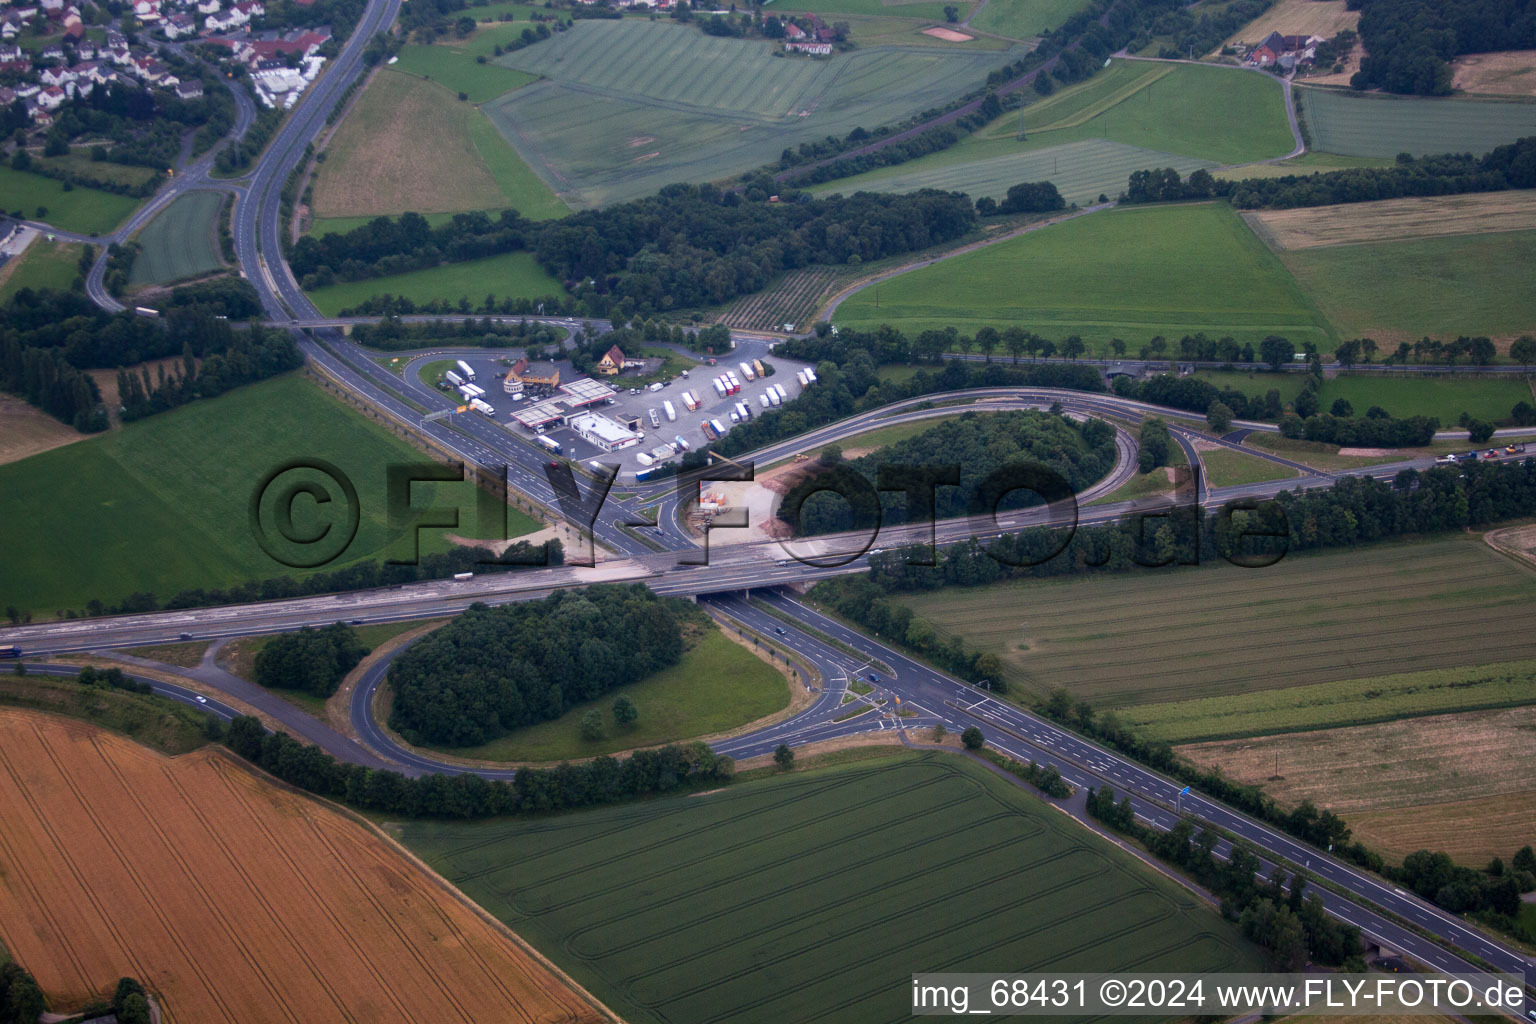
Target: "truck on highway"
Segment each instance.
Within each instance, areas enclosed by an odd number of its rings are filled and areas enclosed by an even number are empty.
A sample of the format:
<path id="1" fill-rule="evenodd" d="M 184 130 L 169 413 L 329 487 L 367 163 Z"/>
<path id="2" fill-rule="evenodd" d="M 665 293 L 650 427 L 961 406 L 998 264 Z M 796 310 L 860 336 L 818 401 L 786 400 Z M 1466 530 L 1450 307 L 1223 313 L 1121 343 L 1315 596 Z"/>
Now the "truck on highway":
<path id="1" fill-rule="evenodd" d="M 139 306 L 134 308 L 134 313 L 139 316 L 149 318 L 158 318 L 160 314 L 158 310 L 151 308 Z"/>
<path id="2" fill-rule="evenodd" d="M 494 417 L 495 413 L 495 409 L 482 399 L 477 397 L 471 400 L 469 404 L 472 409 L 488 417 Z"/>
<path id="3" fill-rule="evenodd" d="M 555 454 L 561 454 L 563 449 L 560 443 L 547 435 L 538 435 L 536 441 L 543 447 Z"/>
<path id="4" fill-rule="evenodd" d="M 452 578 L 456 581 L 465 581 L 473 578 L 474 574 L 473 572 L 462 572 L 454 574 Z"/>
<path id="5" fill-rule="evenodd" d="M 21 649 L 15 645 L 0 647 L 0 658 L 13 659 L 20 658 L 22 653 Z"/>
<path id="6" fill-rule="evenodd" d="M 660 421 L 660 417 L 657 410 L 652 408 L 647 411 L 648 418 L 653 429 L 659 427 Z"/>
<path id="7" fill-rule="evenodd" d="M 445 373 L 445 378 L 449 384 L 456 388 L 464 384 L 465 380 L 456 371 L 450 370 Z"/>
<path id="8" fill-rule="evenodd" d="M 458 370 L 465 380 L 469 382 L 473 382 L 477 379 L 475 373 L 466 361 L 460 360 L 456 363 Z"/>
<path id="9" fill-rule="evenodd" d="M 663 409 L 668 421 L 675 421 L 677 417 L 675 408 L 670 401 L 662 401 Z"/>

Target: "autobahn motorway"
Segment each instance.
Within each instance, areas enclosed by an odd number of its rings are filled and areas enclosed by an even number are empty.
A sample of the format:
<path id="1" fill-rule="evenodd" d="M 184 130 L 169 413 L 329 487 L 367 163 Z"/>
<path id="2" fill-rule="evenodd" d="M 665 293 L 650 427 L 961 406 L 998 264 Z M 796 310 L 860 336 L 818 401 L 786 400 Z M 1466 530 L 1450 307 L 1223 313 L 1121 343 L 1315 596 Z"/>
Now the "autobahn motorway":
<path id="1" fill-rule="evenodd" d="M 1531 979 L 1536 968 L 1525 955 L 1470 930 L 1463 921 L 1202 796 L 1181 797 L 1172 781 L 842 626 L 770 587 L 866 569 L 869 538 L 849 538 L 855 555 L 841 565 L 807 566 L 766 542 L 716 547 L 708 565 L 679 565 L 696 543 L 679 522 L 681 503 L 671 483 L 639 488 L 605 503 L 593 521 L 556 491 L 540 453 L 494 424 L 474 419 L 422 422 L 423 405 L 396 377 L 338 333 L 327 330 L 282 257 L 281 189 L 343 95 L 362 71 L 362 52 L 371 36 L 393 23 L 401 0 L 372 0 L 336 59 L 296 106 L 244 183 L 232 223 L 240 269 L 256 288 L 269 322 L 291 329 L 308 360 L 339 386 L 473 466 L 507 465 L 511 487 L 580 527 L 615 556 L 591 568 L 552 567 L 349 594 L 19 627 L 0 633 L 0 643 L 19 643 L 30 655 L 136 646 L 193 635 L 199 639 L 273 632 L 348 618 L 376 622 L 446 615 L 478 601 L 518 600 L 563 587 L 609 579 L 643 580 L 660 593 L 703 595 L 708 607 L 780 644 L 815 668 L 823 685 L 810 707 L 785 722 L 716 745 L 734 756 L 752 756 L 783 742 L 797 744 L 855 732 L 945 723 L 954 728 L 979 723 L 993 745 L 1015 757 L 1055 763 L 1076 787 L 1106 783 L 1131 794 L 1142 817 L 1165 828 L 1176 819 L 1172 806 L 1248 840 L 1269 858 L 1301 865 L 1352 896 L 1328 895 L 1330 910 L 1428 965 L 1449 971 L 1469 966 L 1427 938 L 1372 910 L 1370 903 L 1511 973 Z M 412 772 L 464 769 L 400 747 L 372 721 L 366 698 L 388 667 L 385 662 L 360 686 L 352 720 L 366 749 L 309 719 L 300 734 L 351 761 L 384 758 Z M 1190 430 L 1200 418 L 1108 396 L 1034 389 L 993 389 L 958 396 L 994 409 L 1061 404 L 1068 414 L 1136 420 L 1153 411 Z M 754 453 L 764 463 L 886 423 L 908 422 L 931 397 L 866 413 Z M 890 664 L 897 672 L 875 684 L 890 704 L 839 723 L 847 679 L 875 662 Z M 992 522 L 949 520 L 934 527 L 939 542 L 1045 522 L 1060 509 L 1033 509 Z M 1331 476 L 1307 470 L 1299 480 L 1200 491 L 1196 498 L 1208 508 L 1234 498 L 1267 495 L 1280 488 L 1327 483 Z M 161 693 L 228 716 L 235 708 L 187 688 L 151 681 Z M 1080 523 L 1104 522 L 1146 509 L 1124 501 L 1075 512 Z M 787 623 L 736 595 L 751 590 L 791 622 Z M 645 502 L 657 506 L 660 524 L 652 529 L 637 513 Z M 196 175 L 171 187 L 166 196 L 210 183 Z M 1118 473 L 1135 453 L 1120 433 Z M 813 631 L 833 636 L 855 654 L 821 642 Z M 889 713 L 898 701 L 917 715 L 909 720 Z M 235 686 L 217 676 L 200 680 L 205 687 Z M 285 726 L 297 709 L 273 708 Z M 580 499 L 593 495 L 591 481 L 583 478 Z M 880 543 L 900 543 L 914 535 L 897 533 Z M 1238 424 L 1241 430 L 1274 429 L 1267 424 Z M 1397 467 L 1379 466 L 1361 472 L 1390 473 Z"/>

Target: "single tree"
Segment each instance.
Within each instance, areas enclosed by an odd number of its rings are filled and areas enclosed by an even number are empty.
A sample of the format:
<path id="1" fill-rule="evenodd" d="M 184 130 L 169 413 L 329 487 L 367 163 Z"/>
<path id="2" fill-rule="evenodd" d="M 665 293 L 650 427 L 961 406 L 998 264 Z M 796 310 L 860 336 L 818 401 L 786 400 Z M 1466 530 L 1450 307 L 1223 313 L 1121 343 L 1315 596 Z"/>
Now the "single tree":
<path id="1" fill-rule="evenodd" d="M 580 735 L 583 740 L 592 741 L 603 738 L 604 734 L 603 720 L 600 712 L 595 709 L 590 709 L 582 715 L 579 722 Z"/>
<path id="2" fill-rule="evenodd" d="M 776 766 L 782 771 L 787 771 L 792 767 L 795 757 L 794 751 L 786 744 L 781 743 L 774 751 L 773 758 Z"/>
<path id="3" fill-rule="evenodd" d="M 956 24 L 959 20 L 959 11 L 957 7 L 953 5 L 946 5 L 943 9 L 944 14 L 947 22 Z"/>
<path id="4" fill-rule="evenodd" d="M 1343 418 L 1349 418 L 1353 416 L 1354 412 L 1352 404 L 1346 398 L 1338 398 L 1332 404 L 1330 411 L 1333 416 Z"/>
<path id="5" fill-rule="evenodd" d="M 638 710 L 630 698 L 624 695 L 619 695 L 614 701 L 611 708 L 611 712 L 616 724 L 621 730 L 626 729 L 633 725 L 638 719 Z"/>
<path id="6" fill-rule="evenodd" d="M 967 750 L 974 751 L 980 750 L 985 744 L 984 735 L 978 727 L 970 726 L 963 731 L 961 735 L 962 743 Z"/>
<path id="7" fill-rule="evenodd" d="M 1494 432 L 1493 424 L 1473 418 L 1468 425 L 1469 440 L 1474 444 L 1480 444 L 1489 440 Z"/>
<path id="8" fill-rule="evenodd" d="M 1536 362 L 1536 338 L 1531 335 L 1522 335 L 1511 344 L 1509 352 L 1511 357 L 1515 362 L 1528 366 Z"/>
<path id="9" fill-rule="evenodd" d="M 1234 417 L 1233 412 L 1230 407 L 1219 401 L 1213 401 L 1208 410 L 1207 417 L 1208 424 L 1213 432 L 1219 435 L 1227 433 L 1231 428 Z"/>
<path id="10" fill-rule="evenodd" d="M 934 743 L 942 743 L 947 735 L 947 728 L 942 722 L 935 725 L 932 732 L 932 738 Z"/>

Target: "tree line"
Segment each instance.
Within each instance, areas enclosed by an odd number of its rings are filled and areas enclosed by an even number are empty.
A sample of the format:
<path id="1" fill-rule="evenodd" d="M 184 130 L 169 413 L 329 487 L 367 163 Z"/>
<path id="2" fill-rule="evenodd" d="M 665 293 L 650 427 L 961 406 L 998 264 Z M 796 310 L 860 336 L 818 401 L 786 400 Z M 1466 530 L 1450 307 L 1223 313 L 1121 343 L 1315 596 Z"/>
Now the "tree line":
<path id="1" fill-rule="evenodd" d="M 47 1009 L 46 1001 L 40 988 L 31 974 L 14 961 L 0 962 L 0 1024 L 34 1024 Z"/>
<path id="2" fill-rule="evenodd" d="M 376 324 L 358 324 L 353 327 L 351 338 L 356 344 L 383 351 L 415 350 L 430 342 L 442 342 L 458 346 L 503 347 L 521 345 L 527 347 L 558 345 L 561 339 L 561 330 L 548 324 L 524 320 L 514 324 L 494 321 L 488 317 L 480 319 L 438 320 L 428 323 L 407 324 L 392 315 Z"/>
<path id="3" fill-rule="evenodd" d="M 838 448 L 826 453 L 816 469 L 793 484 L 780 503 L 779 518 L 802 536 L 1010 510 L 1041 504 L 1042 497 L 1026 490 L 993 491 L 986 485 L 1008 467 L 1045 466 L 1076 493 L 1106 475 L 1116 458 L 1113 427 L 1095 418 L 1078 424 L 1061 416 L 1034 409 L 989 413 L 968 412 L 862 457 L 844 463 Z M 951 482 L 923 492 L 932 494 L 932 509 L 898 491 L 885 501 L 875 490 L 903 483 L 893 478 L 917 467 L 934 467 L 952 466 L 958 471 Z"/>
<path id="4" fill-rule="evenodd" d="M 1172 168 L 1133 171 L 1120 198 L 1127 203 L 1141 203 L 1226 197 L 1239 209 L 1288 208 L 1341 204 L 1415 196 L 1432 196 L 1536 188 L 1536 136 L 1527 136 L 1477 157 L 1471 154 L 1441 154 L 1419 157 L 1400 153 L 1394 166 L 1382 168 L 1356 168 L 1320 173 L 1232 180 L 1215 178 L 1201 168 L 1184 179 Z"/>
<path id="5" fill-rule="evenodd" d="M 199 399 L 215 397 L 234 388 L 301 367 L 304 360 L 288 331 L 253 326 L 244 331 L 234 331 L 228 321 L 204 315 L 207 332 L 203 337 L 210 348 L 201 364 L 197 364 L 191 342 L 185 343 L 179 367 L 167 372 L 165 362 L 159 365 L 153 381 L 146 365 L 136 374 L 120 367 L 117 374 L 118 393 L 124 422 L 137 420 Z"/>
<path id="6" fill-rule="evenodd" d="M 254 663 L 254 680 L 263 687 L 296 690 L 327 698 L 334 694 L 345 676 L 369 653 L 369 649 L 361 644 L 354 629 L 343 621 L 319 628 L 304 627 L 296 632 L 279 634 L 268 641 L 257 654 Z"/>
<path id="7" fill-rule="evenodd" d="M 231 721 L 225 740 L 232 751 L 284 781 L 315 794 L 344 802 L 355 809 L 420 818 L 474 819 L 500 816 L 537 814 L 612 803 L 730 781 L 735 771 L 732 758 L 716 754 L 702 741 L 637 751 L 621 761 L 606 755 L 581 763 L 563 763 L 552 768 L 519 768 L 512 782 L 492 781 L 471 773 L 433 774 L 412 778 L 395 771 L 342 763 L 317 746 L 297 741 L 283 733 L 267 733 L 257 718 L 244 715 Z"/>
<path id="8" fill-rule="evenodd" d="M 304 288 L 312 289 L 340 282 L 356 281 L 525 249 L 537 234 L 537 227 L 513 210 L 505 210 L 495 217 L 483 211 L 457 214 L 434 229 L 421 214 L 406 212 L 395 218 L 381 216 L 347 232 L 305 236 L 295 242 L 289 255 L 290 266 Z"/>
<path id="9" fill-rule="evenodd" d="M 1137 823 L 1128 797 L 1116 804 L 1113 788 L 1106 786 L 1088 791 L 1087 812 L 1118 832 L 1132 838 L 1159 859 L 1176 866 L 1221 899 L 1222 916 L 1239 923 L 1244 935 L 1267 951 L 1272 969 L 1287 972 L 1301 971 L 1310 961 L 1337 967 L 1352 962 L 1359 970 L 1360 933 L 1357 927 L 1330 917 L 1319 894 L 1306 892 L 1306 881 L 1297 873 L 1287 879 L 1285 870 L 1277 864 L 1266 881 L 1261 878 L 1261 860 L 1247 844 L 1234 842 L 1225 861 L 1217 858 L 1218 835 L 1182 819 L 1167 833 Z"/>
<path id="10" fill-rule="evenodd" d="M 1496 5 L 1479 0 L 1350 0 L 1350 8 L 1362 11 L 1358 28 L 1366 53 L 1350 84 L 1357 90 L 1379 88 L 1388 92 L 1425 95 L 1448 95 L 1452 90 L 1451 59 L 1463 54 L 1528 48 L 1536 37 L 1536 7 L 1527 0 L 1504 0 Z"/>
<path id="11" fill-rule="evenodd" d="M 410 742 L 468 747 L 494 739 L 516 728 L 559 717 L 568 708 L 677 663 L 684 651 L 683 622 L 700 614 L 684 601 L 659 597 L 643 584 L 595 585 L 578 590 L 560 590 L 539 601 L 516 602 L 494 608 L 477 603 L 447 625 L 418 641 L 392 662 L 388 677 L 395 694 L 389 724 Z"/>

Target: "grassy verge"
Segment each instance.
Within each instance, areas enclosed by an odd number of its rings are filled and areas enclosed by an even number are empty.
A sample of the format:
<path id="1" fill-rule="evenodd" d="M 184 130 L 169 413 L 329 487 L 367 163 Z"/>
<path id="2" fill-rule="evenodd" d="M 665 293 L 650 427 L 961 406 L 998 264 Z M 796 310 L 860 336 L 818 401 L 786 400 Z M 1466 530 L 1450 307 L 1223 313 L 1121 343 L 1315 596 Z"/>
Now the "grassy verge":
<path id="1" fill-rule="evenodd" d="M 129 649 L 124 653 L 180 667 L 188 668 L 200 665 L 204 654 L 209 645 L 208 641 L 189 642 L 158 645 Z"/>
<path id="2" fill-rule="evenodd" d="M 1296 469 L 1263 458 L 1223 448 L 1218 450 L 1202 451 L 1199 455 L 1209 487 L 1227 487 L 1273 480 L 1293 478 L 1300 475 Z"/>
<path id="3" fill-rule="evenodd" d="M 312 290 L 308 294 L 319 310 L 326 316 L 338 315 L 341 310 L 357 306 L 372 296 L 389 294 L 422 304 L 437 300 L 455 304 L 465 298 L 475 307 L 490 293 L 498 298 L 539 298 L 560 294 L 564 287 L 539 266 L 529 252 L 514 252 L 378 278 L 332 285 Z"/>
<path id="4" fill-rule="evenodd" d="M 43 676 L 34 673 L 24 677 L 0 673 L 0 703 L 79 719 L 126 736 L 144 745 L 169 755 L 185 753 L 209 743 L 205 727 L 208 716 L 176 702 L 153 696 L 91 686 L 81 686 L 71 678 Z"/>

